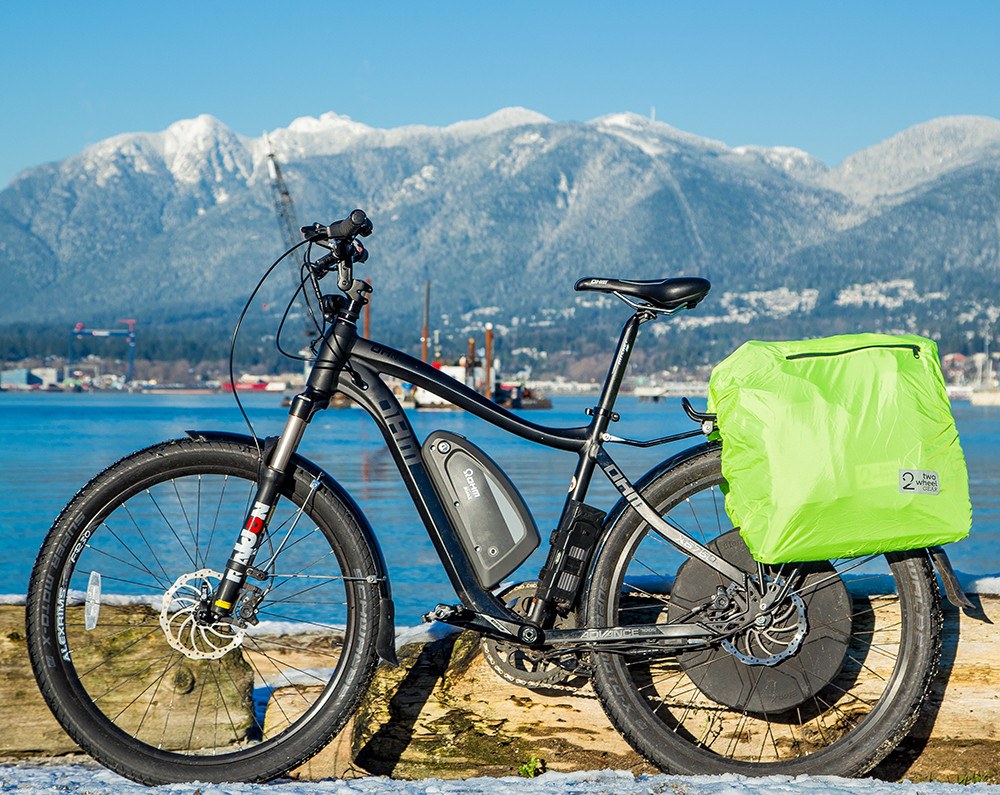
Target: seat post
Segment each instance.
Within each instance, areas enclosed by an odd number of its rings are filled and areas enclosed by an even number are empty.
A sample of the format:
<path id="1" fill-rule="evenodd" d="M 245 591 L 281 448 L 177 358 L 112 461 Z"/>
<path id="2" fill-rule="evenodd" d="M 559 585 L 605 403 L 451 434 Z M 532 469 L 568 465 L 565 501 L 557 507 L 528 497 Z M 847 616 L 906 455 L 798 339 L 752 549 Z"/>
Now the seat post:
<path id="1" fill-rule="evenodd" d="M 638 311 L 623 326 L 613 361 L 609 368 L 597 407 L 586 410 L 592 417 L 588 430 L 588 445 L 580 452 L 580 458 L 567 499 L 584 502 L 594 472 L 596 452 L 610 423 L 618 418 L 613 410 L 635 341 L 641 324 L 652 318 L 654 314 L 644 311 Z"/>
<path id="2" fill-rule="evenodd" d="M 653 318 L 653 312 L 639 311 L 629 318 L 623 326 L 615 352 L 615 357 L 608 371 L 595 414 L 599 416 L 604 415 L 610 418 L 637 336 L 640 325 Z"/>
<path id="3" fill-rule="evenodd" d="M 569 533 L 581 507 L 584 503 L 596 466 L 597 455 L 601 448 L 602 439 L 611 421 L 618 418 L 613 409 L 639 329 L 640 325 L 653 317 L 653 313 L 641 309 L 628 319 L 622 328 L 614 359 L 609 368 L 597 407 L 586 410 L 592 418 L 588 428 L 588 444 L 580 451 L 579 459 L 554 537 L 559 534 Z M 528 621 L 544 628 L 550 627 L 555 610 L 546 592 L 537 594 L 530 607 Z M 549 556 L 542 572 L 558 570 L 560 553 L 553 544 L 549 551 Z M 540 577 L 540 584 L 546 578 Z"/>

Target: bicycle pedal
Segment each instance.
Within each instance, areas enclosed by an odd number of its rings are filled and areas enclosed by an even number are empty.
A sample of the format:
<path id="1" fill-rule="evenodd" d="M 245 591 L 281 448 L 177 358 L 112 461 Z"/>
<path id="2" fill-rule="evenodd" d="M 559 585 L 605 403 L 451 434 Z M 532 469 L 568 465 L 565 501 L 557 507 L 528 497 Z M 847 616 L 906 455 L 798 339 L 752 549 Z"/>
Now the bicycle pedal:
<path id="1" fill-rule="evenodd" d="M 438 604 L 434 609 L 427 613 L 422 618 L 423 622 L 430 623 L 437 621 L 446 622 L 459 616 L 466 612 L 465 608 L 459 605 L 454 605 Z"/>

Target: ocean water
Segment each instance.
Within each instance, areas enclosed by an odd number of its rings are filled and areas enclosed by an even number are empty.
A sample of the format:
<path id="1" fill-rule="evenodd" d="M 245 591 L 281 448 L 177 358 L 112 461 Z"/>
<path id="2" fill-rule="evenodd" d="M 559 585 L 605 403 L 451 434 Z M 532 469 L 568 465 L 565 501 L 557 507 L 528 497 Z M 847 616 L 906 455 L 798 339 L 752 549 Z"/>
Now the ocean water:
<path id="1" fill-rule="evenodd" d="M 0 437 L 3 441 L 3 464 L 0 471 L 0 594 L 24 594 L 37 548 L 60 509 L 93 475 L 130 452 L 165 439 L 181 437 L 187 429 L 247 432 L 230 395 L 64 394 L 63 393 L 0 393 Z M 400 626 L 417 625 L 421 615 L 439 602 L 455 602 L 453 591 L 375 425 L 363 411 L 346 409 L 321 412 L 312 422 L 299 451 L 328 470 L 357 500 L 379 538 L 388 566 Z M 544 540 L 557 521 L 576 459 L 574 455 L 531 444 L 462 412 L 409 412 L 419 438 L 440 427 L 468 437 L 498 462 L 518 487 L 531 510 Z M 981 576 L 1000 573 L 1000 407 L 975 407 L 959 402 L 953 408 L 969 467 L 974 517 L 971 537 L 948 548 L 956 569 Z M 619 436 L 650 438 L 693 428 L 676 400 L 646 404 L 624 396 L 617 406 L 623 420 L 611 429 Z M 595 397 L 556 397 L 553 410 L 529 412 L 531 420 L 557 428 L 586 424 L 585 409 Z M 280 407 L 280 395 L 264 394 L 245 398 L 256 432 L 262 436 L 279 434 L 288 411 Z M 646 450 L 612 446 L 611 453 L 633 480 L 662 459 L 698 439 Z M 587 502 L 606 510 L 616 501 L 616 490 L 598 473 Z M 547 544 L 543 543 L 512 579 L 532 579 L 542 564 Z"/>

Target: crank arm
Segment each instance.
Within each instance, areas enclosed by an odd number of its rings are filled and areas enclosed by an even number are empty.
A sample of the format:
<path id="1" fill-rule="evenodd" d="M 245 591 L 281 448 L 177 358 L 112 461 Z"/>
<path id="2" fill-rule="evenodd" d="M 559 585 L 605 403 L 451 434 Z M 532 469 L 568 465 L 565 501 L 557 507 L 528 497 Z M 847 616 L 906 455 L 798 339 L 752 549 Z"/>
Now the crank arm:
<path id="1" fill-rule="evenodd" d="M 517 623 L 496 618 L 471 611 L 460 606 L 439 605 L 424 617 L 425 622 L 437 621 L 463 629 L 473 630 L 491 638 L 504 642 L 535 647 L 544 645 L 546 634 L 539 628 L 526 622 Z"/>

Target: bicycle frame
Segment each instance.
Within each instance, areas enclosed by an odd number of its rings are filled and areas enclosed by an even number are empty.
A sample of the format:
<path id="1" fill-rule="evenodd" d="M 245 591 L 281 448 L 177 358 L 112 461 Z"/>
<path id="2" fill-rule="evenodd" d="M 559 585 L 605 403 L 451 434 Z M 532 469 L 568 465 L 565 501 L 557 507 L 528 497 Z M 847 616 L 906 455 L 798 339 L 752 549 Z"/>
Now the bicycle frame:
<path id="1" fill-rule="evenodd" d="M 653 639 L 686 645 L 718 634 L 703 623 L 569 630 L 543 630 L 553 611 L 538 599 L 529 618 L 514 614 L 495 594 L 481 587 L 457 533 L 431 483 L 420 454 L 420 445 L 396 396 L 380 377 L 384 375 L 405 380 L 429 391 L 501 429 L 538 444 L 578 454 L 578 461 L 560 520 L 559 529 L 573 520 L 573 507 L 583 503 L 596 467 L 602 470 L 632 509 L 636 510 L 651 527 L 688 556 L 697 557 L 732 582 L 763 595 L 762 588 L 754 585 L 756 573 L 744 571 L 724 560 L 663 517 L 643 499 L 604 448 L 605 441 L 646 446 L 702 435 L 701 429 L 647 442 L 636 442 L 607 434 L 609 423 L 619 418 L 613 409 L 640 325 L 654 316 L 639 310 L 625 323 L 599 399 L 587 426 L 556 428 L 540 425 L 518 416 L 433 367 L 401 351 L 359 336 L 356 327 L 357 311 L 348 308 L 327 328 L 304 391 L 294 398 L 286 426 L 264 470 L 255 503 L 220 586 L 215 605 L 224 609 L 234 603 L 266 523 L 272 495 L 312 416 L 327 405 L 334 391 L 342 391 L 365 410 L 378 427 L 462 605 L 462 609 L 440 605 L 429 616 L 461 627 L 470 628 L 501 639 L 533 645 Z M 357 310 L 365 303 L 364 288 L 348 294 Z"/>

